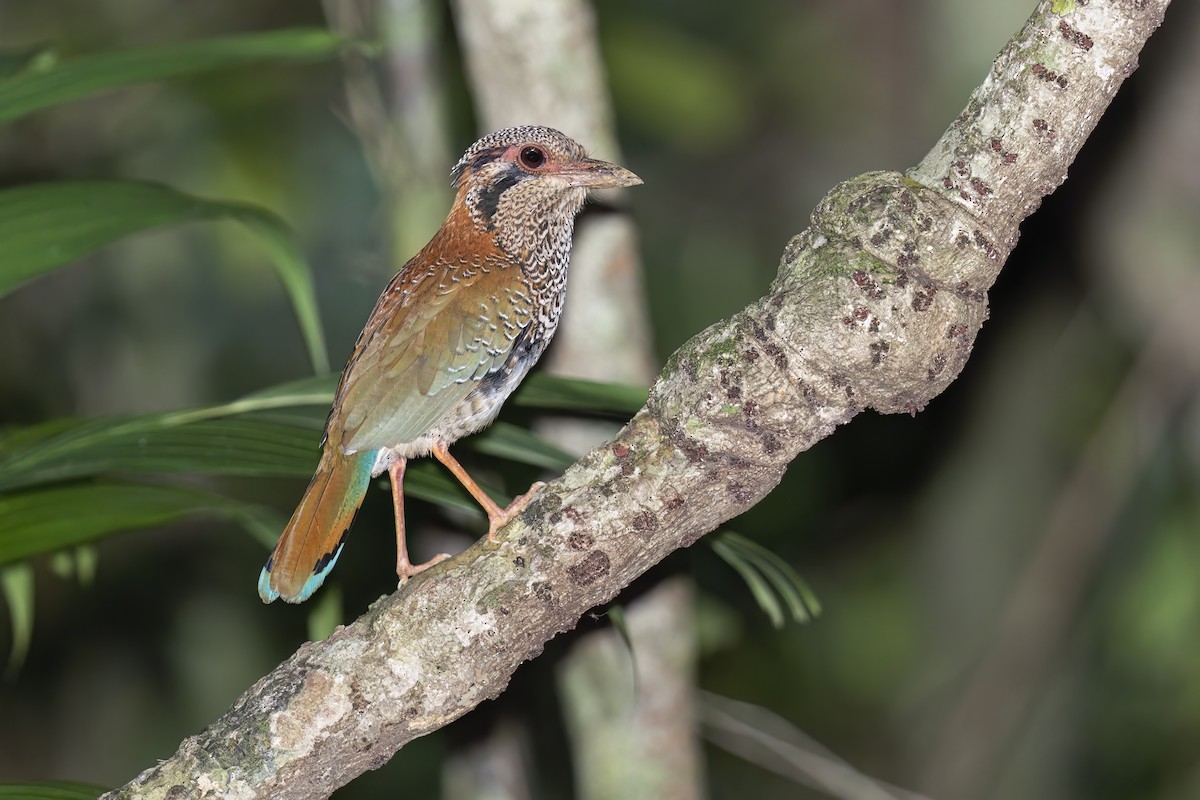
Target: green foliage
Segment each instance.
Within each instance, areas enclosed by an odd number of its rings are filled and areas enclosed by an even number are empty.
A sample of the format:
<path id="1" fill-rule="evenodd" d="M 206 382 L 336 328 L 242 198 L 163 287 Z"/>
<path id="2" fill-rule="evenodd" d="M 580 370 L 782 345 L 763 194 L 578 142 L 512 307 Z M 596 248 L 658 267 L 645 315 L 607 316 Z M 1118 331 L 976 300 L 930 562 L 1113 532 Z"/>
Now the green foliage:
<path id="1" fill-rule="evenodd" d="M 28 564 L 16 564 L 0 570 L 0 589 L 10 610 L 10 619 L 12 630 L 12 640 L 6 672 L 10 677 L 16 673 L 27 654 L 32 637 L 34 618 L 34 588 L 32 567 Z"/>
<path id="2" fill-rule="evenodd" d="M 309 268 L 292 231 L 278 216 L 264 209 L 240 203 L 199 199 L 160 185 L 121 181 L 92 181 L 37 184 L 0 191 L 0 298 L 28 280 L 75 261 L 98 248 L 130 234 L 165 225 L 198 220 L 233 220 L 244 226 L 268 254 L 293 303 L 316 371 L 327 371 L 329 367 Z"/>
<path id="3" fill-rule="evenodd" d="M 647 390 L 641 387 L 571 378 L 564 378 L 544 373 L 535 373 L 525 380 L 511 399 L 514 404 L 523 407 L 622 415 L 633 415 L 647 402 Z"/>
<path id="4" fill-rule="evenodd" d="M 694 152 L 704 152 L 717 149 L 741 137 L 748 118 L 749 99 L 745 90 L 746 80 L 740 65 L 702 39 L 684 35 L 679 29 L 651 26 L 644 23 L 619 25 L 612 36 L 606 39 L 606 54 L 616 102 L 631 109 L 630 120 L 661 139 Z"/>
<path id="5" fill-rule="evenodd" d="M 781 628 L 786 621 L 785 612 L 795 622 L 804 623 L 819 615 L 822 608 L 816 596 L 790 565 L 773 552 L 740 534 L 730 531 L 724 531 L 716 536 L 712 545 L 714 551 L 737 571 L 746 583 L 756 601 L 776 628 Z"/>
<path id="6" fill-rule="evenodd" d="M 113 482 L 81 485 L 65 485 L 0 495 L 0 564 L 12 563 L 32 556 L 91 541 L 117 532 L 160 525 L 201 513 L 216 515 L 241 522 L 249 529 L 273 540 L 285 521 L 270 510 L 207 491 L 177 486 Z"/>
<path id="7" fill-rule="evenodd" d="M 5 63 L 11 75 L 0 83 L 0 122 L 6 122 L 48 107 L 72 101 L 96 92 L 135 84 L 184 76 L 225 68 L 263 62 L 300 62 L 331 58 L 348 43 L 325 29 L 284 30 L 162 46 L 125 49 L 85 56 L 58 63 L 54 59 L 37 58 L 45 52 L 40 48 L 10 54 Z"/>

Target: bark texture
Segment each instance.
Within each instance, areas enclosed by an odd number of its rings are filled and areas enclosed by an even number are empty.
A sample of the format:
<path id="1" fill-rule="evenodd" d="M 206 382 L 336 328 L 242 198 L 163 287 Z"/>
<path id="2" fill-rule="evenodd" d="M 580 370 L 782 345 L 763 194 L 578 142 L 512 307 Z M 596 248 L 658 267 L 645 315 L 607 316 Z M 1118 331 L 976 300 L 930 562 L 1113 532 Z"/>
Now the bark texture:
<path id="1" fill-rule="evenodd" d="M 863 409 L 916 412 L 946 387 L 961 370 L 987 313 L 987 293 L 1017 237 L 1017 225 L 1055 188 L 1122 81 L 1133 71 L 1145 40 L 1160 23 L 1168 0 L 1093 0 L 1089 4 L 1045 0 L 1000 54 L 988 76 L 930 154 L 908 175 L 879 171 L 835 186 L 813 215 L 812 226 L 789 242 L 769 294 L 699 334 L 673 355 L 644 407 L 610 443 L 589 453 L 544 489 L 494 545 L 483 541 L 373 605 L 367 613 L 323 642 L 305 644 L 206 730 L 184 741 L 177 753 L 106 797 L 319 798 L 386 761 L 407 741 L 437 729 L 503 690 L 516 667 L 659 560 L 751 506 L 774 487 L 791 459 Z"/>

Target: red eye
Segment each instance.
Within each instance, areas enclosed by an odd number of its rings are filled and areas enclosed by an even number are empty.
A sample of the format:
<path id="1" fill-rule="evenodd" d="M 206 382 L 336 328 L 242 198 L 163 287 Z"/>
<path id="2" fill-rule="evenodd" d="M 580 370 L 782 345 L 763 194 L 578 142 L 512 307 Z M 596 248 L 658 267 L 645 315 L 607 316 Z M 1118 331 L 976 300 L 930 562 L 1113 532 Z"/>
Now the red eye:
<path id="1" fill-rule="evenodd" d="M 519 161 L 526 168 L 534 170 L 538 169 L 545 165 L 547 158 L 547 154 L 541 148 L 531 145 L 522 148 L 519 154 Z"/>

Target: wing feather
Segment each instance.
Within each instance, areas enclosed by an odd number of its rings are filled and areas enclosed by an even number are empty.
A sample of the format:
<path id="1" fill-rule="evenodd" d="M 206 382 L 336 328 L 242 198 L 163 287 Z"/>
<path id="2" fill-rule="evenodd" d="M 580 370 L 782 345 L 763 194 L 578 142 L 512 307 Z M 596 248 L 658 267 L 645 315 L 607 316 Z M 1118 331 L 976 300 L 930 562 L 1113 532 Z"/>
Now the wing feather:
<path id="1" fill-rule="evenodd" d="M 493 262 L 484 269 L 465 270 L 459 265 L 436 263 L 417 272 L 411 263 L 398 274 L 378 302 L 344 373 L 326 431 L 328 436 L 338 435 L 346 453 L 402 445 L 425 435 L 463 401 L 483 377 L 506 365 L 515 337 L 507 336 L 504 326 L 495 323 L 498 313 L 515 316 L 511 309 L 514 296 L 526 293 L 521 269 Z"/>

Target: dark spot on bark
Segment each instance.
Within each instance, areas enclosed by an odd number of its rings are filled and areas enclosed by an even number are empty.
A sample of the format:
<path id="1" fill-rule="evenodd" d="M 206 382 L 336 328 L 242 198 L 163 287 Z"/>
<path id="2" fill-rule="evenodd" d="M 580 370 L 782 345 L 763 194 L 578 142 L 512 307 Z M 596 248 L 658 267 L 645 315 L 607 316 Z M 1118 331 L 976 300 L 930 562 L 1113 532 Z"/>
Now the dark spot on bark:
<path id="1" fill-rule="evenodd" d="M 672 429 L 668 437 L 671 444 L 685 456 L 690 463 L 698 463 L 704 460 L 708 455 L 707 448 L 700 442 L 688 436 L 676 425 Z"/>
<path id="2" fill-rule="evenodd" d="M 607 554 L 599 550 L 593 550 L 580 561 L 567 569 L 568 576 L 575 585 L 582 586 L 588 586 L 608 573 L 611 568 L 611 562 Z"/>
<path id="3" fill-rule="evenodd" d="M 770 454 L 774 454 L 780 451 L 782 447 L 777 437 L 769 433 L 762 436 L 762 446 L 765 453 Z"/>
<path id="4" fill-rule="evenodd" d="M 877 333 L 880 329 L 880 322 L 878 317 L 874 317 L 869 324 L 868 331 L 872 333 Z"/>
<path id="5" fill-rule="evenodd" d="M 765 345 L 764 350 L 774 361 L 777 367 L 782 371 L 786 371 L 789 367 L 789 361 L 783 350 L 776 343 L 770 342 Z"/>
<path id="6" fill-rule="evenodd" d="M 944 188 L 949 189 L 953 189 L 954 185 L 953 181 L 948 177 L 943 179 L 943 184 Z"/>
<path id="7" fill-rule="evenodd" d="M 518 556 L 513 559 L 513 564 L 515 568 L 521 569 L 525 568 L 526 564 L 526 559 L 522 556 Z"/>
<path id="8" fill-rule="evenodd" d="M 753 362 L 757 360 L 759 356 L 758 351 L 751 349 L 744 352 L 744 356 L 748 361 Z"/>
<path id="9" fill-rule="evenodd" d="M 634 464 L 628 461 L 622 461 L 619 468 L 622 475 L 625 476 L 630 476 L 637 470 Z"/>
<path id="10" fill-rule="evenodd" d="M 1060 20 L 1058 27 L 1059 32 L 1064 38 L 1086 51 L 1090 50 L 1093 45 L 1093 40 L 1085 34 L 1073 28 L 1064 20 Z"/>
<path id="11" fill-rule="evenodd" d="M 591 548 L 594 544 L 594 538 L 589 532 L 576 530 L 571 533 L 568 537 L 567 544 L 570 549 L 578 551 L 585 551 Z"/>
<path id="12" fill-rule="evenodd" d="M 905 270 L 901 270 L 895 281 L 896 287 L 902 289 L 907 286 L 910 278 L 909 273 Z"/>
<path id="13" fill-rule="evenodd" d="M 993 244 L 977 229 L 974 232 L 974 241 L 977 246 L 983 249 L 988 258 L 993 261 L 998 261 L 1000 258 L 1000 250 Z"/>
<path id="14" fill-rule="evenodd" d="M 547 605 L 554 606 L 554 601 L 553 594 L 551 588 L 547 582 L 539 582 L 533 585 L 532 589 L 534 596 Z"/>
<path id="15" fill-rule="evenodd" d="M 855 319 L 859 321 L 863 321 L 867 319 L 869 315 L 869 310 L 865 307 L 856 307 L 854 311 L 854 315 Z"/>
<path id="16" fill-rule="evenodd" d="M 961 324 L 949 324 L 947 331 L 947 339 L 953 339 L 965 335 L 968 331 L 968 326 Z"/>
<path id="17" fill-rule="evenodd" d="M 984 196 L 992 194 L 992 190 L 980 179 L 976 177 L 971 180 L 971 186 L 979 195 Z"/>
<path id="18" fill-rule="evenodd" d="M 844 326 L 849 327 L 853 325 L 854 321 L 851 316 L 846 316 L 842 318 L 842 323 Z"/>
<path id="19" fill-rule="evenodd" d="M 915 295 L 912 301 L 911 306 L 914 311 L 920 312 L 928 310 L 932 304 L 932 294 L 924 291 L 918 291 Z"/>
<path id="20" fill-rule="evenodd" d="M 902 269 L 906 269 L 915 266 L 919 259 L 915 254 L 907 253 L 903 253 L 897 257 L 896 265 Z"/>
<path id="21" fill-rule="evenodd" d="M 677 495 L 666 501 L 666 508 L 673 511 L 682 507 L 686 503 L 682 496 Z"/>
<path id="22" fill-rule="evenodd" d="M 650 533 L 658 530 L 660 526 L 657 516 L 653 513 L 649 511 L 643 511 L 635 516 L 631 521 L 631 526 L 636 533 Z"/>
<path id="23" fill-rule="evenodd" d="M 922 232 L 927 232 L 931 230 L 933 226 L 933 218 L 927 215 L 922 215 L 919 222 L 919 227 Z"/>
<path id="24" fill-rule="evenodd" d="M 928 380 L 933 381 L 944 369 L 947 363 L 947 356 L 943 353 L 938 353 L 933 360 L 932 366 L 928 371 L 927 376 Z"/>
<path id="25" fill-rule="evenodd" d="M 887 342 L 880 341 L 871 343 L 869 348 L 871 352 L 871 362 L 873 367 L 878 367 L 890 350 L 890 344 Z"/>
<path id="26" fill-rule="evenodd" d="M 624 443 L 619 442 L 613 444 L 611 448 L 612 452 L 618 459 L 626 457 L 630 451 L 630 448 Z"/>
<path id="27" fill-rule="evenodd" d="M 736 483 L 731 483 L 726 485 L 726 490 L 735 501 L 741 504 L 748 503 L 751 497 L 749 491 L 743 485 Z"/>

